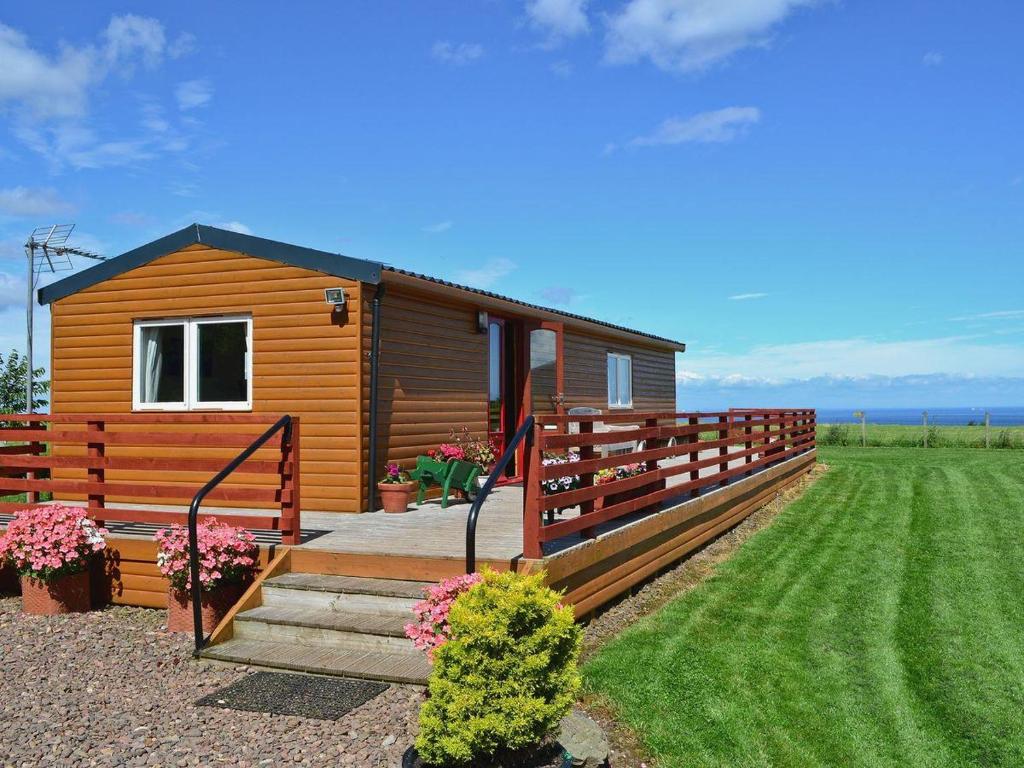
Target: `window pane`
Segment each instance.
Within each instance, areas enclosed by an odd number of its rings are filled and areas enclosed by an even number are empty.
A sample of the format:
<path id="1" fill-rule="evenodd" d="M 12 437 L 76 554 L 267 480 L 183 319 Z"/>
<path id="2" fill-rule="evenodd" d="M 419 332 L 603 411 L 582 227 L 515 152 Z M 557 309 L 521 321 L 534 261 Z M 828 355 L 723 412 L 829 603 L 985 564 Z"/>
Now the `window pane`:
<path id="1" fill-rule="evenodd" d="M 530 353 L 532 414 L 555 413 L 554 397 L 557 391 L 556 333 L 549 329 L 537 329 L 530 332 Z"/>
<path id="2" fill-rule="evenodd" d="M 169 325 L 167 326 L 145 326 L 140 329 L 140 348 L 136 353 L 139 357 L 139 382 L 140 402 L 145 403 L 180 403 L 184 401 L 184 325 Z"/>
<path id="3" fill-rule="evenodd" d="M 630 405 L 632 401 L 631 386 L 631 359 L 622 357 L 617 359 L 618 367 L 618 389 L 619 405 Z"/>
<path id="4" fill-rule="evenodd" d="M 246 376 L 246 348 L 247 324 L 243 322 L 227 322 L 223 323 L 201 323 L 197 325 L 198 347 L 197 365 L 198 401 L 203 402 L 245 402 L 248 398 L 248 384 Z"/>
<path id="5" fill-rule="evenodd" d="M 608 401 L 610 405 L 616 405 L 618 401 L 617 398 L 617 373 L 616 358 L 610 355 L 607 359 Z"/>
<path id="6" fill-rule="evenodd" d="M 489 432 L 496 433 L 503 431 L 502 416 L 503 395 L 502 370 L 502 336 L 503 326 L 499 323 L 491 322 L 489 326 Z"/>

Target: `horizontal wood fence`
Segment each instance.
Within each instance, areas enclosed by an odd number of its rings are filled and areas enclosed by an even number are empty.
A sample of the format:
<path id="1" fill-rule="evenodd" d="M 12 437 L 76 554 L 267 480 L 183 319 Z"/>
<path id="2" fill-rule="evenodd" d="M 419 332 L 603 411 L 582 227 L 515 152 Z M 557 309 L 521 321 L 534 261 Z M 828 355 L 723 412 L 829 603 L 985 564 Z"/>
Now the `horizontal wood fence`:
<path id="1" fill-rule="evenodd" d="M 543 543 L 578 533 L 583 538 L 595 538 L 595 526 L 636 512 L 695 497 L 815 448 L 815 410 L 735 409 L 726 412 L 601 414 L 592 416 L 546 415 L 537 417 L 533 439 L 524 461 L 524 557 L 543 557 Z M 555 521 L 554 511 L 579 507 L 580 515 Z M 628 467 L 624 477 L 606 476 L 597 481 L 600 471 Z M 545 463 L 545 459 L 571 457 L 570 463 Z M 636 450 L 619 452 L 623 445 L 636 446 Z"/>
<path id="2" fill-rule="evenodd" d="M 40 494 L 49 493 L 56 500 L 85 505 L 91 518 L 101 522 L 113 521 L 158 524 L 187 523 L 187 505 L 202 486 L 281 417 L 272 415 L 236 414 L 165 413 L 104 415 L 0 415 L 0 495 L 27 494 L 27 502 L 0 501 L 0 512 L 11 512 L 41 503 Z M 283 543 L 300 543 L 300 489 L 299 418 L 293 417 L 290 430 L 275 436 L 232 474 L 229 481 L 210 492 L 205 499 L 223 504 L 202 509 L 201 518 L 210 517 L 254 530 L 280 530 Z M 135 508 L 131 505 L 182 506 L 180 510 Z M 232 512 L 232 506 L 253 509 L 255 513 Z"/>

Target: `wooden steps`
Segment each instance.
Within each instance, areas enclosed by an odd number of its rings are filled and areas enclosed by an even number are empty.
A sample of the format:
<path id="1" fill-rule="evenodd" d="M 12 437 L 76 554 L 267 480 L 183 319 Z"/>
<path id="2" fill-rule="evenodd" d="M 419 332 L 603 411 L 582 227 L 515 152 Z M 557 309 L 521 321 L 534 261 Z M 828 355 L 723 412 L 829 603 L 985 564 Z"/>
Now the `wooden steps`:
<path id="1" fill-rule="evenodd" d="M 405 624 L 413 620 L 412 606 L 423 596 L 424 582 L 301 573 L 284 573 L 265 580 L 261 586 L 261 604 L 235 614 L 230 640 L 204 649 L 202 656 L 208 659 L 310 673 L 335 675 L 397 683 L 425 684 L 430 671 L 430 665 L 423 652 L 416 650 L 404 631 Z"/>

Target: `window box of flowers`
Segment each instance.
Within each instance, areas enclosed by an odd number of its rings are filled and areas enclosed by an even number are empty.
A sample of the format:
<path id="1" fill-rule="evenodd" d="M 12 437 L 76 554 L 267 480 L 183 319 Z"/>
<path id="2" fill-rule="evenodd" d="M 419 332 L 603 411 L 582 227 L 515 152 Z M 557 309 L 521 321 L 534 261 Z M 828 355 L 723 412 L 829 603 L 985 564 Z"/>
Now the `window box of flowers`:
<path id="1" fill-rule="evenodd" d="M 213 518 L 199 522 L 197 539 L 202 591 L 202 618 L 203 632 L 208 634 L 217 626 L 231 608 L 241 597 L 258 568 L 259 549 L 252 534 L 244 529 L 219 522 Z M 190 571 L 188 530 L 180 525 L 176 525 L 156 532 L 155 537 L 158 545 L 157 564 L 161 572 L 169 581 L 167 630 L 171 632 L 192 632 L 194 627 L 191 593 L 192 585 Z"/>
<path id="2" fill-rule="evenodd" d="M 665 480 L 652 480 L 651 482 L 635 488 L 610 494 L 595 500 L 594 505 L 595 511 L 644 496 L 665 488 Z M 644 463 L 634 463 L 613 468 L 603 469 L 595 473 L 594 481 L 597 486 L 641 475 L 647 471 Z"/>
<path id="3" fill-rule="evenodd" d="M 389 463 L 386 467 L 385 476 L 376 484 L 385 513 L 403 513 L 407 511 L 410 499 L 418 485 L 409 478 L 407 473 L 403 472 L 396 463 Z"/>
<path id="4" fill-rule="evenodd" d="M 95 524 L 82 508 L 54 505 L 31 508 L 17 512 L 0 539 L 0 560 L 10 564 L 20 576 L 23 610 L 28 614 L 49 615 L 88 611 L 91 607 L 89 570 L 95 554 L 104 549 L 106 531 Z"/>

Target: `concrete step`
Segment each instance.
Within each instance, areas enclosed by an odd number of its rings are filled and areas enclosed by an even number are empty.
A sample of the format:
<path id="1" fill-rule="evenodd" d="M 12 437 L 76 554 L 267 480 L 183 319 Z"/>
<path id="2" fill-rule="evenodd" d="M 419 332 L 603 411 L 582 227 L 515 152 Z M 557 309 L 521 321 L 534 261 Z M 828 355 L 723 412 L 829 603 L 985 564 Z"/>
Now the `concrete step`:
<path id="1" fill-rule="evenodd" d="M 265 581 L 262 587 L 263 605 L 272 607 L 362 613 L 373 613 L 410 618 L 413 605 L 423 597 L 423 588 L 431 586 L 430 582 L 409 581 L 302 573 L 288 573 Z"/>
<path id="2" fill-rule="evenodd" d="M 425 684 L 430 671 L 430 664 L 422 652 L 390 652 L 355 650 L 337 647 L 300 645 L 295 643 L 235 638 L 224 643 L 209 647 L 202 652 L 202 658 L 270 668 L 382 681 L 394 683 Z"/>
<path id="3" fill-rule="evenodd" d="M 403 616 L 377 613 L 373 614 L 321 609 L 289 608 L 265 605 L 238 614 L 235 618 L 233 637 L 241 639 L 269 641 L 373 651 L 414 651 L 413 642 L 405 636 L 404 626 L 412 619 L 412 615 Z"/>

